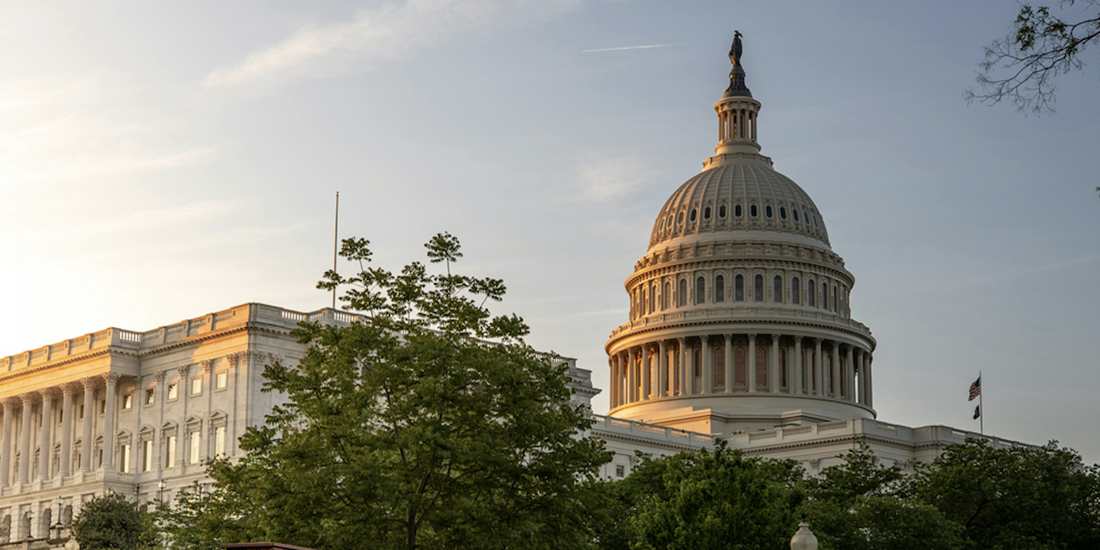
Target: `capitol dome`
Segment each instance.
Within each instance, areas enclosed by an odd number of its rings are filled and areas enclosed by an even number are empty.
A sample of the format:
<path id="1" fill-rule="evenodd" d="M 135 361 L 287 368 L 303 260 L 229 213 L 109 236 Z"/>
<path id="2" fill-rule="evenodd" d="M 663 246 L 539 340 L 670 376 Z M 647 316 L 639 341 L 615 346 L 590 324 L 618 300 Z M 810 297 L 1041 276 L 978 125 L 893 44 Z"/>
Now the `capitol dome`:
<path id="1" fill-rule="evenodd" d="M 691 178 L 676 190 L 658 214 L 651 233 L 649 250 L 683 243 L 711 240 L 750 239 L 765 232 L 785 234 L 792 241 L 829 248 L 827 231 L 815 204 L 806 192 L 790 179 L 772 169 L 770 162 L 758 161 L 752 162 L 729 163 L 716 166 Z"/>
<path id="2" fill-rule="evenodd" d="M 810 196 L 795 182 L 775 170 L 771 158 L 760 154 L 757 119 L 761 106 L 748 89 L 741 60 L 741 39 L 737 34 L 731 54 L 730 86 L 714 106 L 719 125 L 715 154 L 703 161 L 703 170 L 675 190 L 656 216 L 646 252 L 624 284 L 630 300 L 629 322 L 614 329 L 606 345 L 611 373 L 611 415 L 708 433 L 724 434 L 854 418 L 874 418 L 871 362 L 876 343 L 867 327 L 852 318 L 849 303 L 855 279 L 831 247 L 824 219 Z"/>

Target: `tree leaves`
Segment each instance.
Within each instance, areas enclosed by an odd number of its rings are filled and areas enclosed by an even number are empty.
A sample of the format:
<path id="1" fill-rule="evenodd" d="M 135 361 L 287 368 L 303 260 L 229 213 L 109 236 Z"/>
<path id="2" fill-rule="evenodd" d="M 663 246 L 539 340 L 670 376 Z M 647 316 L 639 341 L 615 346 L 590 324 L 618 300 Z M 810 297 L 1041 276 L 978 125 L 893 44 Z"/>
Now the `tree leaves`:
<path id="1" fill-rule="evenodd" d="M 249 429 L 239 445 L 246 454 L 235 464 L 219 460 L 208 467 L 218 486 L 200 499 L 186 495 L 169 514 L 173 545 L 182 548 L 207 548 L 215 541 L 275 540 L 317 548 L 584 548 L 590 544 L 597 468 L 609 458 L 600 440 L 577 436 L 592 426 L 586 411 L 571 405 L 565 362 L 535 352 L 521 340 L 529 329 L 518 315 L 494 316 L 482 304 L 502 299 L 506 289 L 500 279 L 481 279 L 452 273 L 449 266 L 462 256 L 457 238 L 443 233 L 427 244 L 430 263 L 447 263 L 446 273 L 433 273 L 423 264 L 412 262 L 396 274 L 368 266 L 371 255 L 365 239 L 346 239 L 340 254 L 362 263 L 359 273 L 343 278 L 329 272 L 319 287 L 348 289 L 342 298 L 349 307 L 364 313 L 363 321 L 344 328 L 304 322 L 294 334 L 309 347 L 297 365 L 272 364 L 264 370 L 264 390 L 285 395 L 288 401 L 274 408 L 264 425 Z"/>

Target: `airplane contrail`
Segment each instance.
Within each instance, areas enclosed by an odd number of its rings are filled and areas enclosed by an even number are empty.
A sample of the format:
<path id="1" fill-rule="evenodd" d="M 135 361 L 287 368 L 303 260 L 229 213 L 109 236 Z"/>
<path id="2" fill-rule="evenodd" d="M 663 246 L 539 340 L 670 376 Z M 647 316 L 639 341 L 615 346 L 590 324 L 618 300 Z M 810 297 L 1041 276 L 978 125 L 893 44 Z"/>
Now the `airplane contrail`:
<path id="1" fill-rule="evenodd" d="M 672 43 L 668 44 L 663 44 L 645 45 L 622 47 L 607 48 L 595 49 L 581 50 L 580 53 L 602 52 L 611 51 L 633 50 L 638 49 L 646 49 L 668 47 L 681 45 L 681 43 Z"/>

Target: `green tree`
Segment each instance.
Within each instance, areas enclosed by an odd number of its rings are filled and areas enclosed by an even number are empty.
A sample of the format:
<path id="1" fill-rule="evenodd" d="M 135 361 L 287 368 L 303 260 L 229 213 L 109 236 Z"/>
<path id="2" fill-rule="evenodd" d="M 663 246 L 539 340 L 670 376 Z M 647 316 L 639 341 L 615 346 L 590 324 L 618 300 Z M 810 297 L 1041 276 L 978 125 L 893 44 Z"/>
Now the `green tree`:
<path id="1" fill-rule="evenodd" d="M 72 528 L 76 539 L 82 549 L 87 550 L 113 549 L 126 550 L 157 547 L 157 541 L 155 524 L 149 520 L 148 514 L 140 509 L 137 504 L 118 493 L 109 492 L 103 495 L 93 498 L 83 504 L 81 510 L 72 521 Z"/>
<path id="2" fill-rule="evenodd" d="M 785 547 L 799 524 L 794 510 L 804 497 L 797 484 L 803 474 L 794 462 L 746 458 L 741 451 L 729 449 L 724 440 L 718 440 L 713 450 L 704 449 L 660 458 L 640 456 L 641 460 L 627 479 L 609 484 L 612 502 L 608 506 L 611 521 L 599 533 L 599 547 L 607 550 L 690 549 L 772 549 Z"/>
<path id="3" fill-rule="evenodd" d="M 1069 21 L 1052 12 L 1048 6 L 1033 7 L 1028 4 L 1022 5 L 1009 35 L 1003 39 L 995 40 L 985 48 L 985 56 L 976 79 L 981 91 L 967 89 L 964 95 L 968 102 L 976 100 L 993 105 L 1007 99 L 1021 112 L 1031 111 L 1037 114 L 1052 113 L 1056 89 L 1054 81 L 1057 76 L 1084 68 L 1080 54 L 1100 39 L 1100 11 L 1096 0 L 1063 0 L 1060 4 L 1064 10 L 1076 5 L 1082 9 Z"/>
<path id="4" fill-rule="evenodd" d="M 820 476 L 808 478 L 805 483 L 808 498 L 800 510 L 807 515 L 823 549 L 870 550 L 904 548 L 908 550 L 954 550 L 961 544 L 961 527 L 948 519 L 936 508 L 898 493 L 897 489 L 905 477 L 900 467 L 896 465 L 888 467 L 881 465 L 869 447 L 861 444 L 843 456 L 845 463 L 823 469 Z"/>
<path id="5" fill-rule="evenodd" d="M 565 363 L 535 352 L 523 342 L 529 328 L 515 315 L 493 317 L 484 303 L 501 300 L 505 292 L 503 281 L 452 274 L 452 265 L 462 256 L 457 238 L 441 233 L 427 244 L 429 262 L 445 265 L 442 273 L 432 274 L 425 265 L 413 262 L 397 273 L 369 266 L 371 255 L 366 239 L 344 239 L 340 255 L 359 265 L 359 273 L 347 278 L 328 271 L 319 289 L 348 288 L 343 299 L 350 309 L 364 313 L 360 321 L 343 328 L 305 323 L 294 333 L 309 348 L 297 366 L 276 363 L 264 368 L 265 390 L 283 393 L 290 401 L 274 409 L 264 425 L 249 429 L 240 442 L 245 455 L 237 463 L 214 461 L 207 470 L 216 483 L 213 491 L 186 493 L 162 520 L 174 548 L 216 548 L 218 542 L 272 540 L 323 549 L 352 548 L 582 548 L 589 545 L 597 469 L 610 458 L 601 441 L 579 435 L 592 426 L 586 411 L 572 405 Z"/>
<path id="6" fill-rule="evenodd" d="M 1041 448 L 1023 447 L 995 448 L 985 440 L 970 439 L 963 445 L 950 446 L 930 464 L 918 465 L 916 473 L 907 481 L 906 492 L 916 499 L 939 509 L 946 517 L 964 528 L 967 544 L 963 548 L 990 550 L 1026 548 L 1041 549 L 1100 549 L 1100 471 L 1096 465 L 1084 466 L 1078 453 L 1052 442 Z"/>

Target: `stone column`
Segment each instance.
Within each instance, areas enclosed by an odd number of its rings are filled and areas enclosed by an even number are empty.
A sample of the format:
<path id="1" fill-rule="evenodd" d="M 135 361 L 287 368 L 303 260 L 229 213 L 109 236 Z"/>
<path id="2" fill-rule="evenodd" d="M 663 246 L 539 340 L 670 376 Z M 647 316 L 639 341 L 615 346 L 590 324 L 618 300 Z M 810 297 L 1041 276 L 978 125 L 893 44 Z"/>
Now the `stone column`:
<path id="1" fill-rule="evenodd" d="M 628 349 L 626 352 L 627 356 L 627 375 L 626 379 L 627 387 L 626 398 L 628 403 L 634 402 L 636 399 L 636 395 L 635 372 L 634 365 L 635 361 L 633 351 Z"/>
<path id="2" fill-rule="evenodd" d="M 84 410 L 82 432 L 81 471 L 87 473 L 92 471 L 92 457 L 94 450 L 93 433 L 92 428 L 95 411 L 95 402 L 94 398 L 95 386 L 95 378 L 88 378 L 82 380 L 84 387 L 84 399 L 83 406 Z"/>
<path id="3" fill-rule="evenodd" d="M 713 393 L 713 377 L 712 360 L 709 349 L 709 336 L 704 335 L 700 337 L 701 345 L 702 373 L 701 389 L 703 394 L 706 395 Z"/>
<path id="4" fill-rule="evenodd" d="M 651 385 L 650 360 L 649 357 L 649 345 L 646 344 L 641 347 L 641 393 L 640 400 L 643 401 L 650 399 Z"/>
<path id="5" fill-rule="evenodd" d="M 0 449 L 0 487 L 7 487 L 10 483 L 11 477 L 10 473 L 11 457 L 11 426 L 13 414 L 14 398 L 8 397 L 2 400 L 3 411 L 2 432 L 2 449 Z"/>
<path id="6" fill-rule="evenodd" d="M 679 395 L 683 396 L 690 395 L 690 389 L 687 383 L 688 379 L 687 374 L 686 358 L 685 341 L 685 337 L 678 338 L 679 352 L 680 389 Z"/>
<path id="7" fill-rule="evenodd" d="M 857 394 L 857 403 L 866 405 L 866 367 L 865 362 L 866 354 L 862 348 L 858 350 L 857 364 L 858 368 L 858 382 L 859 386 Z"/>
<path id="8" fill-rule="evenodd" d="M 841 382 L 839 351 L 839 342 L 833 340 L 831 359 L 831 384 L 832 396 L 839 399 L 841 397 L 840 380 Z"/>
<path id="9" fill-rule="evenodd" d="M 873 381 L 872 383 L 873 376 L 872 372 L 873 372 L 872 364 L 873 360 L 873 354 L 868 353 L 866 358 L 867 380 L 867 390 L 866 394 L 867 398 L 867 405 L 873 408 Z"/>
<path id="10" fill-rule="evenodd" d="M 779 371 L 780 343 L 780 334 L 771 334 L 772 342 L 772 346 L 768 382 L 768 389 L 769 393 L 778 393 L 780 385 Z"/>
<path id="11" fill-rule="evenodd" d="M 803 356 L 801 344 L 802 336 L 794 336 L 795 350 L 794 349 L 793 360 L 794 364 L 792 370 L 792 378 L 790 382 L 791 393 L 795 395 L 801 395 L 803 392 Z"/>
<path id="12" fill-rule="evenodd" d="M 732 348 L 732 334 L 724 334 L 725 367 L 725 393 L 729 394 L 733 393 L 734 385 L 734 366 Z"/>
<path id="13" fill-rule="evenodd" d="M 747 391 L 751 393 L 756 392 L 756 355 L 755 334 L 749 334 L 747 364 Z"/>
<path id="14" fill-rule="evenodd" d="M 39 447 L 40 451 L 39 458 L 39 478 L 44 481 L 51 478 L 49 470 L 52 451 L 51 435 L 54 393 L 53 387 L 39 390 L 42 397 L 41 424 Z"/>
<path id="15" fill-rule="evenodd" d="M 815 383 L 815 389 L 811 395 L 821 396 L 825 394 L 824 389 L 823 369 L 822 342 L 822 338 L 814 338 L 813 376 Z"/>
<path id="16" fill-rule="evenodd" d="M 106 383 L 104 426 L 103 468 L 107 471 L 114 469 L 114 458 L 113 453 L 115 437 L 114 419 L 115 413 L 115 396 L 117 387 L 117 383 L 121 375 L 117 373 L 110 372 L 103 375 Z M 184 386 L 180 391 L 187 391 L 190 387 Z"/>
<path id="17" fill-rule="evenodd" d="M 848 401 L 854 401 L 854 367 L 853 346 L 849 345 L 847 349 L 846 362 L 844 372 L 845 387 L 844 398 Z"/>
<path id="18" fill-rule="evenodd" d="M 32 405 L 31 393 L 25 393 L 21 395 L 22 401 L 21 413 L 22 417 L 21 447 L 18 474 L 18 479 L 19 483 L 24 484 L 28 482 L 28 478 L 29 466 L 32 459 L 31 438 L 32 422 L 31 424 Z"/>
<path id="19" fill-rule="evenodd" d="M 655 397 L 664 397 L 668 394 L 668 352 L 666 342 L 662 339 L 659 344 L 658 381 L 658 388 Z"/>
<path id="20" fill-rule="evenodd" d="M 616 407 L 615 372 L 615 363 L 613 355 L 609 355 L 608 359 L 609 373 L 608 393 L 609 409 L 612 409 Z"/>
<path id="21" fill-rule="evenodd" d="M 59 462 L 59 470 L 58 475 L 64 477 L 71 474 L 72 437 L 73 405 L 75 398 L 75 391 L 71 384 L 65 382 L 62 386 L 62 394 L 63 398 L 62 407 L 62 430 L 60 435 L 61 443 L 61 456 Z"/>

